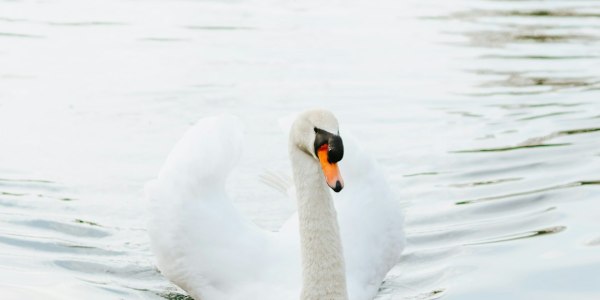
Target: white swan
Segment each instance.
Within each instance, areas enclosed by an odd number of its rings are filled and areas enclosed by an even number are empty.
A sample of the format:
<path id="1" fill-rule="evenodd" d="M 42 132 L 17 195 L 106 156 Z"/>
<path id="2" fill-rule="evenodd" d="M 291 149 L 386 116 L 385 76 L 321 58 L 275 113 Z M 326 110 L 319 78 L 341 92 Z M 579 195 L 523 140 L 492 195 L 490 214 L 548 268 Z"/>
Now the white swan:
<path id="1" fill-rule="evenodd" d="M 266 232 L 239 214 L 225 193 L 225 180 L 239 158 L 241 150 L 241 124 L 235 117 L 224 115 L 201 120 L 186 133 L 173 149 L 156 179 L 148 183 L 146 191 L 150 214 L 148 226 L 152 249 L 156 257 L 158 267 L 164 275 L 198 300 L 243 299 L 302 299 L 321 300 L 340 299 L 365 300 L 374 298 L 385 275 L 398 260 L 404 245 L 401 213 L 394 197 L 378 165 L 352 142 L 342 144 L 336 118 L 326 110 L 311 110 L 299 115 L 290 130 L 289 149 L 298 206 L 298 215 L 285 224 L 279 233 Z M 336 163 L 343 158 L 340 167 L 344 172 L 345 189 L 333 199 L 329 188 L 339 191 L 344 185 Z"/>

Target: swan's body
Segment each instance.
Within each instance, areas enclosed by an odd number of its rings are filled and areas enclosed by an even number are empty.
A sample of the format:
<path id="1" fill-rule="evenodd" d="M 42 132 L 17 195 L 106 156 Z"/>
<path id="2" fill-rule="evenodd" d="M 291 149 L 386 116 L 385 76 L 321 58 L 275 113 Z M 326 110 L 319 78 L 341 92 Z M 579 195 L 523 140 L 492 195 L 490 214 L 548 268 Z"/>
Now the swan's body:
<path id="1" fill-rule="evenodd" d="M 385 275 L 398 260 L 404 244 L 401 215 L 395 199 L 378 165 L 355 145 L 346 139 L 344 159 L 339 163 L 345 180 L 345 189 L 332 198 L 316 155 L 310 149 L 315 140 L 313 125 L 329 132 L 337 133 L 337 122 L 327 111 L 313 111 L 302 114 L 290 131 L 290 150 L 299 216 L 293 216 L 277 234 L 262 230 L 239 214 L 225 193 L 225 180 L 240 156 L 242 135 L 240 122 L 230 115 L 203 119 L 191 128 L 173 149 L 157 178 L 147 185 L 146 193 L 149 203 L 150 217 L 148 226 L 152 249 L 156 256 L 158 266 L 163 274 L 198 300 L 253 299 L 275 300 L 296 299 L 326 300 L 333 299 L 367 300 L 374 297 Z"/>

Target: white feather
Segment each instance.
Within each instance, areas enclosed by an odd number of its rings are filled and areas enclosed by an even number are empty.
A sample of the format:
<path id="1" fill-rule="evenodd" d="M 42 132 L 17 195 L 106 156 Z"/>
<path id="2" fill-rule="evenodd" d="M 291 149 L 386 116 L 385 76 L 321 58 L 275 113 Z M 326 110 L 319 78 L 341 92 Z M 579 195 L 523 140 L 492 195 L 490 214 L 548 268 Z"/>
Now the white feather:
<path id="1" fill-rule="evenodd" d="M 188 131 L 172 150 L 157 178 L 146 185 L 146 195 L 150 215 L 148 226 L 152 249 L 156 257 L 158 267 L 165 276 L 188 292 L 195 299 L 209 300 L 230 299 L 299 299 L 302 278 L 297 215 L 292 216 L 278 233 L 271 233 L 261 229 L 239 213 L 225 193 L 225 180 L 241 155 L 242 127 L 238 119 L 228 114 L 201 120 Z M 356 300 L 373 299 L 386 273 L 396 264 L 404 246 L 403 218 L 396 200 L 378 164 L 350 138 L 344 138 L 345 154 L 339 165 L 345 181 L 345 190 L 334 195 L 344 254 L 349 299 Z"/>

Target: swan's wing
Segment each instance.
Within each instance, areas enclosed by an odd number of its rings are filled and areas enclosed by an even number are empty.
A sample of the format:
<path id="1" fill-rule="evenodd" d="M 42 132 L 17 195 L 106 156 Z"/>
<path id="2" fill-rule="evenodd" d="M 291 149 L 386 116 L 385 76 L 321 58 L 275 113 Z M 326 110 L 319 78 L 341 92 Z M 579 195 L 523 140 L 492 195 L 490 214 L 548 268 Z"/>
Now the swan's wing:
<path id="1" fill-rule="evenodd" d="M 380 286 L 386 274 L 398 261 L 404 247 L 403 217 L 399 204 L 399 200 L 393 192 L 381 167 L 366 151 L 362 149 L 353 137 L 347 135 L 344 140 L 345 148 L 344 158 L 339 165 L 345 181 L 345 188 L 339 193 L 334 194 L 335 204 L 337 210 L 346 263 L 349 294 L 351 299 L 372 299 Z"/>
<path id="2" fill-rule="evenodd" d="M 242 140 L 242 132 L 240 123 L 235 117 L 224 115 L 201 120 L 189 130 L 177 144 L 169 155 L 158 177 L 147 185 L 146 192 L 150 214 L 148 227 L 152 249 L 156 256 L 158 266 L 163 274 L 195 297 L 205 297 L 209 299 L 232 299 L 233 294 L 247 288 L 255 288 L 257 283 L 269 283 L 264 277 L 269 272 L 269 267 L 277 262 L 272 237 L 253 223 L 241 216 L 225 193 L 225 180 L 240 156 Z"/>
<path id="3" fill-rule="evenodd" d="M 260 181 L 269 187 L 289 198 L 293 199 L 295 191 L 293 180 L 291 176 L 282 171 L 267 170 L 259 176 Z"/>

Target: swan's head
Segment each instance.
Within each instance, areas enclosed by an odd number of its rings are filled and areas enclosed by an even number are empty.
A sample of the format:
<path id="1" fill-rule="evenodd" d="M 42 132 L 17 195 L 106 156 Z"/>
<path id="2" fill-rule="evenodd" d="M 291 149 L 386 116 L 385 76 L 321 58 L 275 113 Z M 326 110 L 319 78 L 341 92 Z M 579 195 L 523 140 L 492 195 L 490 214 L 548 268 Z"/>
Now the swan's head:
<path id="1" fill-rule="evenodd" d="M 343 158 L 344 150 L 343 143 L 339 133 L 339 129 L 337 120 L 331 112 L 324 110 L 311 110 L 300 114 L 294 122 L 291 128 L 290 135 L 290 140 L 291 144 L 312 157 L 320 163 L 328 186 L 336 192 L 341 191 L 344 185 L 337 163 Z"/>

